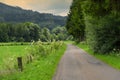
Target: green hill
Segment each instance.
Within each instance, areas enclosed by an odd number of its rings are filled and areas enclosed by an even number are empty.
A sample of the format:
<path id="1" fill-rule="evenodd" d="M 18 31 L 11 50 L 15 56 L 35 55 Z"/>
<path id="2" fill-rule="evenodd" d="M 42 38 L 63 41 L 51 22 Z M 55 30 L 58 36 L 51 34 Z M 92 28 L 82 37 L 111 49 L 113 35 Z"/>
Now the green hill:
<path id="1" fill-rule="evenodd" d="M 12 23 L 10 22 L 14 23 L 29 22 L 37 23 L 38 24 L 42 27 L 49 27 L 47 28 L 51 29 L 56 26 L 61 25 L 59 26 L 63 26 L 65 25 L 66 17 L 58 16 L 52 15 L 54 14 L 44 13 L 40 13 L 36 11 L 28 10 L 23 9 L 19 7 L 16 7 L 10 6 L 0 2 L 0 22 L 8 22 Z"/>

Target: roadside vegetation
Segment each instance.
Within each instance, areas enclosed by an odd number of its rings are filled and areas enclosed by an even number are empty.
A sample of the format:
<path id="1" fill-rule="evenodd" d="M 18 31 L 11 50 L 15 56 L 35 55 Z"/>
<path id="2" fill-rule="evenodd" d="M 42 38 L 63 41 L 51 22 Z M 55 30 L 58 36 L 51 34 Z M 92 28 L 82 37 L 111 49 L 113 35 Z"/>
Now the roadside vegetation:
<path id="1" fill-rule="evenodd" d="M 10 65 L 14 65 L 13 66 L 11 70 L 14 70 L 14 69 L 17 71 L 13 72 L 11 71 L 11 73 L 4 73 L 3 76 L 1 72 L 0 79 L 1 80 L 39 80 L 37 79 L 42 80 L 51 80 L 53 76 L 55 73 L 55 71 L 57 67 L 59 61 L 61 57 L 66 49 L 66 44 L 65 44 L 62 42 L 61 41 L 57 42 L 56 41 L 50 42 L 44 42 L 44 43 L 40 41 L 36 42 L 34 42 L 29 45 L 22 46 L 22 48 L 20 48 L 20 46 L 13 46 L 9 46 L 7 47 L 11 50 L 15 48 L 16 47 L 16 50 L 19 48 L 19 51 L 18 51 L 14 51 L 14 53 L 10 55 L 14 55 L 16 56 L 20 53 L 21 57 L 23 53 L 24 63 L 23 70 L 21 73 L 18 69 L 17 65 L 11 64 L 11 62 L 9 62 Z M 32 57 L 32 61 L 28 63 L 28 59 L 25 58 L 28 56 L 29 55 L 33 56 Z M 26 53 L 25 51 L 26 46 L 27 47 L 28 48 Z M 0 46 L 3 48 L 6 46 Z M 2 67 L 1 65 L 1 69 L 3 69 Z M 6 51 L 3 52 L 5 53 L 8 51 L 4 52 Z M 17 54 L 16 52 L 17 52 L 19 53 Z M 10 57 L 9 54 L 8 57 Z M 12 48 L 10 47 L 14 47 Z"/>
<path id="2" fill-rule="evenodd" d="M 85 42 L 81 42 L 80 44 L 77 44 L 77 46 L 84 50 L 88 53 L 103 61 L 104 62 L 113 67 L 120 70 L 120 62 L 119 64 L 120 60 L 120 52 L 115 53 L 117 52 L 112 52 L 108 54 L 110 55 L 105 54 L 107 55 L 103 55 L 102 53 L 94 53 L 90 48 Z"/>
<path id="3" fill-rule="evenodd" d="M 67 20 L 66 28 L 69 34 L 73 35 L 74 38 L 77 43 L 84 41 L 86 41 L 92 51 L 95 53 L 103 54 L 108 55 L 112 53 L 110 52 L 120 52 L 120 7 L 119 0 L 73 0 L 72 5 L 71 5 Z"/>
<path id="4" fill-rule="evenodd" d="M 110 65 L 118 69 L 120 69 L 120 63 L 119 65 L 120 59 L 120 7 L 119 0 L 83 0 L 73 0 L 72 5 L 71 5 L 67 20 L 66 28 L 69 34 L 70 34 L 74 37 L 75 41 L 79 47 L 83 49 L 87 52 L 91 54 L 105 62 Z"/>

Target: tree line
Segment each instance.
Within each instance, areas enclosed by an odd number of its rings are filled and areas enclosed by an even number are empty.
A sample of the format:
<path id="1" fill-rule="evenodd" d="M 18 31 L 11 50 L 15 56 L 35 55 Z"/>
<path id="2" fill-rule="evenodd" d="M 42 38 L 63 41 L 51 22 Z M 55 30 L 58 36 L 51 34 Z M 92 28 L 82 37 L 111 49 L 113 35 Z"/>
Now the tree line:
<path id="1" fill-rule="evenodd" d="M 58 40 L 62 40 L 73 39 L 71 38 L 73 37 L 68 35 L 66 30 L 65 27 L 61 27 L 59 26 L 51 30 L 48 30 L 50 29 L 43 27 L 45 28 L 42 28 L 36 24 L 34 23 L 28 22 L 24 22 L 26 23 L 13 23 L 15 24 L 11 23 L 0 23 L 0 42 L 29 42 L 35 40 L 33 41 L 37 41 L 40 40 L 45 42 L 48 41 L 52 41 L 53 39 Z"/>
<path id="2" fill-rule="evenodd" d="M 112 51 L 120 51 L 120 3 L 119 5 L 120 1 L 118 0 L 73 0 L 73 2 L 70 8 L 70 10 L 68 16 L 67 23 L 66 27 L 69 33 L 74 37 L 77 42 L 80 42 L 85 40 L 89 46 L 94 52 L 95 53 L 101 53 L 106 54 Z"/>

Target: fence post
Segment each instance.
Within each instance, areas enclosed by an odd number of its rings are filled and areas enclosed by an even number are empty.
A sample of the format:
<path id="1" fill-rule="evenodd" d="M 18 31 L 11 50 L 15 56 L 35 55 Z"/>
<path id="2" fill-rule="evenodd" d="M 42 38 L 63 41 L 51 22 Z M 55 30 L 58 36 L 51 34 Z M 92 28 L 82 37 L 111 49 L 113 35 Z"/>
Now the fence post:
<path id="1" fill-rule="evenodd" d="M 29 64 L 30 63 L 29 58 L 29 56 L 27 56 L 27 64 Z"/>
<path id="2" fill-rule="evenodd" d="M 30 54 L 29 58 L 30 56 L 30 62 L 32 62 L 32 56 Z"/>
<path id="3" fill-rule="evenodd" d="M 18 63 L 18 69 L 21 71 L 23 71 L 23 66 L 22 61 L 22 57 L 18 57 L 17 59 Z"/>

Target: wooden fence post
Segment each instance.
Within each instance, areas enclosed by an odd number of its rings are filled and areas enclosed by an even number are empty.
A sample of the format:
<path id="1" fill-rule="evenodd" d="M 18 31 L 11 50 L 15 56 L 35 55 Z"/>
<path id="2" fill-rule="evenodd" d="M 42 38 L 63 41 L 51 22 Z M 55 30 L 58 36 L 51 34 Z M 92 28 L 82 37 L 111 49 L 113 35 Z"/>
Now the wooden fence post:
<path id="1" fill-rule="evenodd" d="M 27 64 L 29 64 L 30 63 L 29 58 L 29 56 L 27 56 Z"/>
<path id="2" fill-rule="evenodd" d="M 30 56 L 30 62 L 32 62 L 32 56 L 30 54 L 29 58 Z"/>
<path id="3" fill-rule="evenodd" d="M 21 71 L 23 71 L 23 66 L 22 61 L 22 57 L 18 57 L 17 59 L 18 63 L 18 69 Z"/>
<path id="4" fill-rule="evenodd" d="M 27 57 L 27 64 L 31 63 L 32 61 L 32 56 L 30 55 L 28 56 Z"/>

